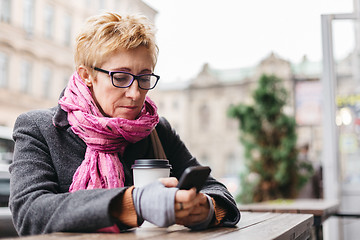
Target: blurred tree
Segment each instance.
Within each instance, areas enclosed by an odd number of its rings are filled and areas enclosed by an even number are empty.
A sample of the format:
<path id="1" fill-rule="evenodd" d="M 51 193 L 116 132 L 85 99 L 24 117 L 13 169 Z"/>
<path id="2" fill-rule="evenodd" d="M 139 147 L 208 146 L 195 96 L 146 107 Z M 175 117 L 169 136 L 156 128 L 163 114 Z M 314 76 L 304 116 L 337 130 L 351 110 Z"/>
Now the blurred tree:
<path id="1" fill-rule="evenodd" d="M 275 76 L 262 75 L 259 80 L 259 84 L 252 94 L 254 101 L 253 105 L 238 104 L 229 108 L 228 115 L 239 120 L 240 140 L 244 147 L 245 151 L 245 171 L 241 173 L 241 191 L 236 201 L 243 203 L 257 202 L 281 198 L 295 198 L 299 189 L 305 184 L 312 174 L 312 166 L 303 162 L 297 161 L 298 152 L 296 148 L 297 135 L 296 134 L 296 125 L 294 117 L 288 116 L 284 114 L 283 109 L 287 101 L 288 94 L 282 84 L 282 80 Z"/>

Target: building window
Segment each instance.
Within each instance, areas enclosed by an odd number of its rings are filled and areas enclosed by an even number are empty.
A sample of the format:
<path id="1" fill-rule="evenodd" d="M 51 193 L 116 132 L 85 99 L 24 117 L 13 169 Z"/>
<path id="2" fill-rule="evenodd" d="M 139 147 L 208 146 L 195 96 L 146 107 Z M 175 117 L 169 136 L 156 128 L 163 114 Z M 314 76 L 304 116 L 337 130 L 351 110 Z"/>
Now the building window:
<path id="1" fill-rule="evenodd" d="M 24 60 L 22 64 L 22 68 L 20 78 L 20 89 L 22 92 L 29 93 L 30 91 L 32 75 L 32 65 L 29 61 L 25 60 Z"/>
<path id="2" fill-rule="evenodd" d="M 207 130 L 209 128 L 210 120 L 210 111 L 207 105 L 202 105 L 199 110 L 199 114 L 200 126 L 201 130 Z"/>
<path id="3" fill-rule="evenodd" d="M 11 0 L 0 0 L 0 20 L 1 22 L 5 22 L 10 23 L 11 15 Z"/>
<path id="4" fill-rule="evenodd" d="M 165 111 L 165 105 L 164 101 L 159 100 L 157 106 L 160 111 Z"/>
<path id="5" fill-rule="evenodd" d="M 51 88 L 52 72 L 50 68 L 48 67 L 46 67 L 43 72 L 43 78 L 42 82 L 43 88 L 43 95 L 45 98 L 49 98 L 51 95 Z"/>
<path id="6" fill-rule="evenodd" d="M 63 79 L 63 88 L 67 87 L 67 86 L 69 82 L 69 76 L 72 74 L 68 75 L 65 75 Z"/>
<path id="7" fill-rule="evenodd" d="M 64 43 L 66 46 L 70 46 L 71 44 L 72 37 L 71 34 L 72 28 L 71 30 L 72 16 L 70 14 L 66 13 L 64 17 Z"/>
<path id="8" fill-rule="evenodd" d="M 34 26 L 34 15 L 35 17 L 34 10 L 35 12 L 34 4 L 34 0 L 23 0 L 24 4 L 24 13 L 23 24 L 24 28 L 28 35 L 32 35 Z"/>
<path id="9" fill-rule="evenodd" d="M 53 38 L 54 20 L 54 8 L 52 5 L 48 5 L 45 7 L 44 14 L 44 22 L 45 20 L 44 27 L 44 34 L 46 38 L 51 39 Z"/>
<path id="10" fill-rule="evenodd" d="M 179 107 L 179 102 L 176 100 L 174 100 L 172 105 L 174 110 L 177 110 Z"/>
<path id="11" fill-rule="evenodd" d="M 8 81 L 8 74 L 9 60 L 8 56 L 4 53 L 2 53 L 0 52 L 0 88 L 7 87 Z"/>

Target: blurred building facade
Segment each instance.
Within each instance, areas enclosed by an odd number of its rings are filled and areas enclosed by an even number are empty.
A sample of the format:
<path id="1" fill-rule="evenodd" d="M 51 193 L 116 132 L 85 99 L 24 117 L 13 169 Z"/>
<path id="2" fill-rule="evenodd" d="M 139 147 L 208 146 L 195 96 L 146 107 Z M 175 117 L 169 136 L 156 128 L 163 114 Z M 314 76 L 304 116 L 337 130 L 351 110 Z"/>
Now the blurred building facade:
<path id="1" fill-rule="evenodd" d="M 17 116 L 21 113 L 36 108 L 44 108 L 56 105 L 59 96 L 62 90 L 66 85 L 69 77 L 74 70 L 73 61 L 73 45 L 75 37 L 85 19 L 90 16 L 103 11 L 109 11 L 134 13 L 141 12 L 153 21 L 157 12 L 140 0 L 82 0 L 72 1 L 50 0 L 0 0 L 0 119 L 0 126 L 12 127 Z"/>
<path id="2" fill-rule="evenodd" d="M 69 77 L 74 70 L 73 61 L 73 42 L 76 34 L 86 18 L 99 12 L 109 11 L 145 14 L 150 20 L 154 21 L 157 12 L 140 0 L 85 0 L 71 1 L 49 0 L 0 0 L 0 112 L 0 126 L 12 127 L 16 118 L 20 113 L 37 108 L 46 108 L 56 105 L 59 95 L 67 83 Z M 290 94 L 286 112 L 290 114 L 295 114 L 302 111 L 298 106 L 296 95 L 298 83 L 318 83 L 321 71 L 316 64 L 308 62 L 306 59 L 296 66 L 272 53 L 256 66 L 247 68 L 231 69 L 214 69 L 206 63 L 201 71 L 195 78 L 185 82 L 161 82 L 155 90 L 149 93 L 158 105 L 160 115 L 165 116 L 180 135 L 192 153 L 201 163 L 212 166 L 214 176 L 218 177 L 237 176 L 243 165 L 243 152 L 239 139 L 238 122 L 227 117 L 227 109 L 232 104 L 251 101 L 251 92 L 256 87 L 258 78 L 264 73 L 274 74 L 282 79 Z M 313 156 L 318 156 L 318 138 L 320 129 L 316 122 L 309 122 L 308 114 L 302 114 L 302 119 L 299 123 L 299 142 L 310 143 Z"/>
<path id="3" fill-rule="evenodd" d="M 244 158 L 243 149 L 239 141 L 239 134 L 238 121 L 227 116 L 227 110 L 232 104 L 245 103 L 251 103 L 253 89 L 257 87 L 258 80 L 262 74 L 273 74 L 282 79 L 285 87 L 289 94 L 289 100 L 285 110 L 286 114 L 295 115 L 297 119 L 298 145 L 306 144 L 310 145 L 310 155 L 313 161 L 319 162 L 321 153 L 321 111 L 320 107 L 321 101 L 321 90 L 320 86 L 321 64 L 317 62 L 309 62 L 305 56 L 301 63 L 293 64 L 272 53 L 256 66 L 247 68 L 231 69 L 220 70 L 211 68 L 208 64 L 204 65 L 202 71 L 195 78 L 185 82 L 161 82 L 154 92 L 149 93 L 158 105 L 160 115 L 165 116 L 179 134 L 191 152 L 201 163 L 212 167 L 214 176 L 220 178 L 237 177 L 244 166 Z M 317 98 L 308 98 L 313 95 Z"/>

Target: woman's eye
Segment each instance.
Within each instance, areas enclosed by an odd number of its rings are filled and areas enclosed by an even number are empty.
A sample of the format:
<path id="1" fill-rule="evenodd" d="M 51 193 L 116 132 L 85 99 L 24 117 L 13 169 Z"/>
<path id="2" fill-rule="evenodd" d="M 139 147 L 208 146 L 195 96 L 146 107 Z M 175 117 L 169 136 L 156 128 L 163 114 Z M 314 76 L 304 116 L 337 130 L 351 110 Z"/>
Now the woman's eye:
<path id="1" fill-rule="evenodd" d="M 124 82 L 128 81 L 128 78 L 124 77 L 114 77 L 114 80 L 118 82 Z"/>
<path id="2" fill-rule="evenodd" d="M 144 76 L 139 79 L 141 82 L 146 82 L 150 81 L 150 76 Z"/>
<path id="3" fill-rule="evenodd" d="M 121 82 L 125 82 L 130 81 L 132 77 L 131 76 L 131 75 L 120 73 L 116 73 L 118 74 L 114 74 L 113 77 L 114 81 Z"/>

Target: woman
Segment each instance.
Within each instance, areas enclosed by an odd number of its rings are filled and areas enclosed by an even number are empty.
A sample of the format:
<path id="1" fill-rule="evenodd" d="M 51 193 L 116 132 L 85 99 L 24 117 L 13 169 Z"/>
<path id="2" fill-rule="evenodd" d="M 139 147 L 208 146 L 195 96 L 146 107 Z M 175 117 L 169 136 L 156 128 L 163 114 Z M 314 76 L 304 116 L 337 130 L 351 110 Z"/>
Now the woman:
<path id="1" fill-rule="evenodd" d="M 106 13 L 89 19 L 77 38 L 75 53 L 76 72 L 72 75 L 66 88 L 60 97 L 59 106 L 46 110 L 37 110 L 20 115 L 15 123 L 13 136 L 15 141 L 14 160 L 10 168 L 11 176 L 11 187 L 10 206 L 16 228 L 20 235 L 38 234 L 60 231 L 83 232 L 116 232 L 141 225 L 146 220 L 162 227 L 167 227 L 175 223 L 198 229 L 219 225 L 234 225 L 240 220 L 240 214 L 232 197 L 225 187 L 210 176 L 200 194 L 193 190 L 180 190 L 176 188 L 177 180 L 188 166 L 200 165 L 191 155 L 165 119 L 158 117 L 155 104 L 146 96 L 147 92 L 155 87 L 159 77 L 153 73 L 157 57 L 157 47 L 152 26 L 144 17 L 128 16 L 123 17 L 113 13 Z M 131 167 L 135 159 L 154 158 L 154 143 L 149 136 L 156 132 L 173 170 L 172 176 L 139 188 L 134 188 Z"/>

